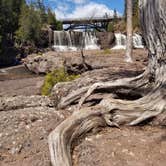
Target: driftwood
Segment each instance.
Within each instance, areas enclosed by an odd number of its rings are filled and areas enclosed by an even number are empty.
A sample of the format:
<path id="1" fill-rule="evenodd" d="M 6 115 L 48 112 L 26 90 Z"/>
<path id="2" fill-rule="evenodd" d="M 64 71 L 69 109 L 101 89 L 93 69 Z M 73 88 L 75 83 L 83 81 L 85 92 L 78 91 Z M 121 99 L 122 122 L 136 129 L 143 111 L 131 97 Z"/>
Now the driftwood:
<path id="1" fill-rule="evenodd" d="M 142 66 L 137 66 L 134 64 L 131 65 L 123 63 L 122 62 L 121 66 L 116 66 L 114 67 L 94 70 L 84 73 L 77 79 L 71 82 L 59 83 L 55 85 L 52 91 L 51 98 L 53 101 L 55 106 L 61 109 L 66 107 L 69 106 L 74 103 L 78 103 L 78 101 L 82 96 L 93 84 L 101 82 L 111 82 L 119 78 L 130 77 L 136 76 L 137 75 L 141 73 L 143 69 Z M 91 99 L 91 104 L 93 104 L 95 100 L 100 101 L 98 100 L 106 97 L 109 93 L 109 89 L 102 89 L 102 90 L 96 93 L 95 94 Z M 133 96 L 137 93 L 135 89 Z M 127 89 L 125 93 L 128 93 Z M 129 68 L 128 70 L 124 68 Z M 137 69 L 139 68 L 140 70 Z"/>
<path id="2" fill-rule="evenodd" d="M 101 126 L 114 126 L 118 127 L 123 124 L 129 125 L 131 126 L 136 125 L 145 121 L 156 117 L 166 112 L 166 43 L 166 0 L 140 0 L 140 11 L 141 23 L 145 40 L 149 51 L 149 63 L 146 70 L 141 75 L 131 78 L 125 78 L 114 81 L 101 82 L 90 85 L 83 90 L 79 89 L 75 90 L 75 96 L 72 92 L 68 97 L 65 102 L 72 100 L 72 102 L 77 101 L 81 98 L 80 103 L 79 101 L 80 106 L 86 101 L 87 97 L 93 93 L 96 89 L 99 90 L 105 89 L 105 91 L 109 90 L 109 93 L 116 94 L 117 89 L 130 90 L 133 92 L 135 88 L 137 91 L 140 90 L 140 96 L 133 100 L 123 97 L 123 92 L 118 98 L 110 97 L 102 100 L 98 105 L 88 108 L 83 108 L 76 111 L 68 118 L 59 125 L 49 136 L 49 146 L 51 157 L 51 161 L 53 166 L 72 166 L 71 155 L 71 148 L 74 140 L 80 136 L 85 134 L 92 129 Z M 66 105 L 71 104 L 69 101 Z"/>

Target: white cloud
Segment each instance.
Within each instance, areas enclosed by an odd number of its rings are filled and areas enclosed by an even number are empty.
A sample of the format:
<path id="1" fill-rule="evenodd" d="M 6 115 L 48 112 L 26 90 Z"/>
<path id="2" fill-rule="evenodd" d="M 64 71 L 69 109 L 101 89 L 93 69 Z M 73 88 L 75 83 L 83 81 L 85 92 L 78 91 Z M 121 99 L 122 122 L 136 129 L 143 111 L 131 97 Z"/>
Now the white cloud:
<path id="1" fill-rule="evenodd" d="M 83 4 L 87 2 L 89 0 L 69 0 L 67 1 L 72 2 L 78 4 Z"/>
<path id="2" fill-rule="evenodd" d="M 113 10 L 109 9 L 106 5 L 92 2 L 89 2 L 91 3 L 80 5 L 76 5 L 75 9 L 71 12 L 69 12 L 69 11 L 65 9 L 67 8 L 59 7 L 55 10 L 56 15 L 58 19 L 71 18 L 88 18 L 99 17 L 103 17 L 106 13 L 110 16 L 114 15 L 113 14 Z M 72 0 L 75 1 L 86 1 L 84 0 Z"/>

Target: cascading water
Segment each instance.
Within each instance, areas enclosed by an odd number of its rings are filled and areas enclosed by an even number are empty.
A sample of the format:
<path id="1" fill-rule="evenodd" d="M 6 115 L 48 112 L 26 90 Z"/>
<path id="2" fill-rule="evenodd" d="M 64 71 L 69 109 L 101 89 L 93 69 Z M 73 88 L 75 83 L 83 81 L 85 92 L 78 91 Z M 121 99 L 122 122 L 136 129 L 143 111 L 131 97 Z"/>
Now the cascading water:
<path id="1" fill-rule="evenodd" d="M 73 36 L 70 32 L 62 31 L 54 31 L 54 46 L 53 46 L 55 50 L 60 51 L 64 51 L 69 50 L 76 51 L 77 49 L 72 43 L 73 39 L 74 41 Z"/>
<path id="2" fill-rule="evenodd" d="M 100 48 L 97 44 L 97 40 L 98 40 L 96 36 L 95 32 L 83 32 L 83 37 L 85 41 L 84 40 L 85 44 L 85 47 L 84 45 L 85 50 L 91 50 L 100 49 Z"/>
<path id="3" fill-rule="evenodd" d="M 121 33 L 115 33 L 116 43 L 116 45 L 111 49 L 126 49 L 126 35 L 125 35 Z M 135 33 L 133 36 L 133 47 L 136 48 L 144 48 L 144 47 L 141 35 Z"/>
<path id="4" fill-rule="evenodd" d="M 126 36 L 124 34 L 120 33 L 115 33 L 115 37 L 116 39 L 115 43 L 116 45 L 111 49 L 125 49 L 126 47 Z"/>
<path id="5" fill-rule="evenodd" d="M 97 44 L 98 40 L 98 39 L 95 32 L 87 31 L 89 32 L 73 31 L 54 31 L 54 49 L 58 51 L 76 51 L 83 47 L 86 50 L 91 50 L 100 49 L 100 46 Z M 116 43 L 116 45 L 111 49 L 126 49 L 126 35 L 125 35 L 121 33 L 115 33 Z M 133 47 L 136 48 L 144 48 L 141 35 L 137 34 L 134 34 L 133 37 Z"/>
<path id="6" fill-rule="evenodd" d="M 53 46 L 55 50 L 60 51 L 67 51 L 72 50 L 70 51 L 75 51 L 79 50 L 82 46 L 83 45 L 85 50 L 100 49 L 100 48 L 97 44 L 97 38 L 95 32 L 87 32 L 69 31 L 54 31 L 54 46 Z"/>
<path id="7" fill-rule="evenodd" d="M 133 39 L 133 44 L 134 48 L 144 48 L 142 36 L 138 34 L 134 34 Z"/>

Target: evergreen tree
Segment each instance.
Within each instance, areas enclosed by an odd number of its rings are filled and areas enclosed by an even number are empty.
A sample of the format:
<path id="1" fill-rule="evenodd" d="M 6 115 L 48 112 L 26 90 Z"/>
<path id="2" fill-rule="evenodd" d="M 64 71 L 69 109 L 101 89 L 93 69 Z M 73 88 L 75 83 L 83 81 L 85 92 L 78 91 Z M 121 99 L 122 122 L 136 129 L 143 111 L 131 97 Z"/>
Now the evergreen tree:
<path id="1" fill-rule="evenodd" d="M 114 32 L 114 23 L 113 22 L 109 22 L 107 29 L 107 32 Z"/>
<path id="2" fill-rule="evenodd" d="M 41 33 L 42 23 L 41 17 L 40 16 L 40 12 L 36 10 L 35 9 L 33 5 L 27 6 L 28 5 L 24 5 L 22 8 L 22 9 L 19 22 L 20 27 L 16 33 L 17 42 L 19 41 L 20 43 L 25 44 L 30 43 L 36 45 L 39 41 Z"/>
<path id="3" fill-rule="evenodd" d="M 137 0 L 133 0 L 133 28 L 135 29 L 136 28 L 140 28 L 139 19 L 139 3 L 138 5 L 139 1 Z"/>
<path id="4" fill-rule="evenodd" d="M 22 4 L 26 3 L 25 2 L 24 0 L 17 0 L 13 1 L 9 0 L 1 0 L 0 3 L 0 65 L 4 64 L 4 63 L 8 64 L 9 63 L 13 63 L 11 62 L 12 60 L 10 59 L 13 59 L 15 53 L 14 45 L 14 34 L 18 27 L 18 20 L 20 13 Z"/>
<path id="5" fill-rule="evenodd" d="M 54 12 L 52 12 L 50 8 L 48 8 L 47 13 L 47 22 L 50 26 L 51 24 L 51 27 L 55 30 L 62 30 L 63 29 L 62 24 L 61 22 L 56 19 L 56 16 Z"/>
<path id="6" fill-rule="evenodd" d="M 55 13 L 52 12 L 50 8 L 48 8 L 47 13 L 48 14 L 47 19 L 47 23 L 50 25 L 54 25 L 55 27 L 57 20 L 56 22 L 56 18 Z"/>
<path id="7" fill-rule="evenodd" d="M 57 21 L 55 15 L 51 10 L 47 10 L 44 4 L 43 0 L 32 0 L 30 4 L 29 2 L 28 4 L 26 0 L 0 0 L 0 66 L 2 62 L 6 64 L 6 60 L 10 59 L 11 54 L 15 54 L 15 50 L 16 43 L 25 45 L 28 44 L 32 44 L 36 46 L 40 46 L 40 43 L 42 28 L 49 24 L 54 25 L 56 30 L 62 30 L 62 26 L 61 22 Z M 11 55 L 14 56 L 16 55 Z"/>
<path id="8" fill-rule="evenodd" d="M 118 17 L 116 9 L 114 9 L 114 15 L 113 13 L 114 23 L 117 23 L 118 19 Z"/>
<path id="9" fill-rule="evenodd" d="M 43 0 L 37 0 L 36 3 L 36 5 L 35 5 L 39 13 L 41 20 L 42 24 L 48 23 L 47 22 L 47 17 L 46 8 L 44 4 Z"/>
<path id="10" fill-rule="evenodd" d="M 133 12 L 132 17 L 133 25 L 133 29 L 140 28 L 139 17 L 139 3 L 138 5 L 139 1 L 140 0 L 132 0 L 132 14 Z M 125 0 L 125 8 L 124 13 L 125 21 L 127 21 L 127 0 Z"/>

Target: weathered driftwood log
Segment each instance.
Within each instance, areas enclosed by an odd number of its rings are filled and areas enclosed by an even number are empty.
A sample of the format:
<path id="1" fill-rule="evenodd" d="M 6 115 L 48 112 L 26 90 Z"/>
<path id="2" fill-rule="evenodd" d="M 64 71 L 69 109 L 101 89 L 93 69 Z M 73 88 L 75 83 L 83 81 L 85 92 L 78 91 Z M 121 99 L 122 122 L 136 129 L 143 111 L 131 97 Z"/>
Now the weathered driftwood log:
<path id="1" fill-rule="evenodd" d="M 83 134 L 96 127 L 108 125 L 113 126 L 118 126 L 122 124 L 136 125 L 148 119 L 153 118 L 166 111 L 166 43 L 166 0 L 140 0 L 141 19 L 141 23 L 145 40 L 148 47 L 149 53 L 149 63 L 146 71 L 141 75 L 134 78 L 119 80 L 112 82 L 102 82 L 91 86 L 87 93 L 83 93 L 79 89 L 77 95 L 81 94 L 85 94 L 81 100 L 80 105 L 84 102 L 89 95 L 96 89 L 105 88 L 111 89 L 111 93 L 115 93 L 115 89 L 121 88 L 124 89 L 132 89 L 142 87 L 147 88 L 145 87 L 151 88 L 151 90 L 138 99 L 134 100 L 108 98 L 101 101 L 99 105 L 89 108 L 84 108 L 73 113 L 73 115 L 60 124 L 49 136 L 49 145 L 51 156 L 51 161 L 53 166 L 72 166 L 71 155 L 71 148 L 73 141 Z M 71 94 L 71 98 L 73 97 Z"/>

